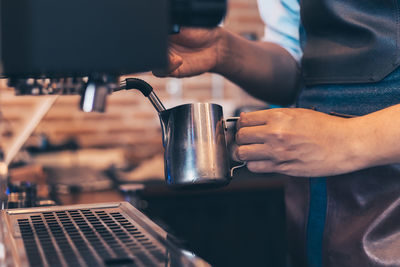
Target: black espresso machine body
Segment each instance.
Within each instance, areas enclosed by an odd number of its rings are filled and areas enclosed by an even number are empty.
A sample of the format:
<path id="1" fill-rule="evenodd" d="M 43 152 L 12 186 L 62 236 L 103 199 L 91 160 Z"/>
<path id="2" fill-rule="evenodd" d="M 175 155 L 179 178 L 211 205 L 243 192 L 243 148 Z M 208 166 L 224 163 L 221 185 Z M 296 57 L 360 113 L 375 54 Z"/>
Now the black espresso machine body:
<path id="1" fill-rule="evenodd" d="M 33 77 L 37 78 L 87 76 L 94 73 L 123 74 L 149 70 L 153 68 L 163 68 L 166 64 L 167 37 L 168 31 L 168 4 L 166 0 L 129 1 L 125 0 L 57 0 L 1 0 L 1 46 L 2 72 L 4 76 L 22 78 Z"/>
<path id="2" fill-rule="evenodd" d="M 152 70 L 165 67 L 167 63 L 167 36 L 178 26 L 192 26 L 209 27 L 216 26 L 222 19 L 225 13 L 227 0 L 111 0 L 0 0 L 1 32 L 1 52 L 2 72 L 3 76 L 23 78 L 33 77 L 38 78 L 89 76 L 95 73 L 105 73 L 118 75 Z"/>
<path id="3" fill-rule="evenodd" d="M 119 76 L 127 74 L 163 69 L 167 67 L 168 34 L 179 32 L 180 26 L 199 27 L 216 27 L 220 22 L 226 13 L 226 0 L 80 0 L 0 0 L 0 77 L 8 78 L 10 87 L 14 87 L 17 95 L 68 94 L 82 94 L 81 108 L 85 111 L 104 111 L 106 96 L 119 88 Z"/>

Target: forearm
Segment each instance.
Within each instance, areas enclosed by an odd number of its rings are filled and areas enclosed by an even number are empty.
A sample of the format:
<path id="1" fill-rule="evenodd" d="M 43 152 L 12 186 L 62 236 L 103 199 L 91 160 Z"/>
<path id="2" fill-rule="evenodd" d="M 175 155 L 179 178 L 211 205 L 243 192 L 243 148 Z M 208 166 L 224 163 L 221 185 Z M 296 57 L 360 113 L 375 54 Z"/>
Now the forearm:
<path id="1" fill-rule="evenodd" d="M 220 44 L 218 48 L 218 53 L 219 57 L 216 65 L 213 71 L 223 75 L 227 78 L 240 86 L 250 94 L 258 98 L 268 102 L 287 105 L 293 103 L 297 94 L 300 73 L 298 65 L 294 59 L 284 48 L 272 43 L 250 41 L 230 32 L 223 30 Z"/>
<path id="2" fill-rule="evenodd" d="M 354 135 L 353 137 L 354 143 L 353 145 L 356 157 L 355 162 L 362 168 L 395 163 L 400 163 L 400 105 L 397 105 L 372 113 L 368 115 L 352 119 Z"/>

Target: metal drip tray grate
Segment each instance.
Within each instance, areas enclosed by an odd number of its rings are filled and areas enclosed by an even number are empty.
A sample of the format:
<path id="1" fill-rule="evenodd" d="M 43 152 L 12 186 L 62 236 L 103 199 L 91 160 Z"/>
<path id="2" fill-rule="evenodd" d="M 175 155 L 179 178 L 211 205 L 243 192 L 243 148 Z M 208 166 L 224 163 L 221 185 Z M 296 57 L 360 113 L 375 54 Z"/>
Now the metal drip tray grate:
<path id="1" fill-rule="evenodd" d="M 186 266 L 195 265 L 203 261 L 193 255 L 184 253 L 167 240 L 167 234 L 160 228 L 154 224 L 146 217 L 127 203 L 110 203 L 112 204 L 87 205 L 31 209 L 24 209 L 3 211 L 2 218 L 9 227 L 5 230 L 9 232 L 8 238 L 15 244 L 13 255 L 13 265 L 30 266 L 153 266 Z M 25 254 L 21 257 L 20 247 L 24 247 Z"/>

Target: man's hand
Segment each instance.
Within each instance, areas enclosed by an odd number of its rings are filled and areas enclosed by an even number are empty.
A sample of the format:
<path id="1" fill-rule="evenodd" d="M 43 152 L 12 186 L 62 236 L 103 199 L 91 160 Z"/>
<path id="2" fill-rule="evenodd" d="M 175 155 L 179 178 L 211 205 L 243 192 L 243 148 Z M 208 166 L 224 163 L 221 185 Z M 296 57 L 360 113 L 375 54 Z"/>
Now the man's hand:
<path id="1" fill-rule="evenodd" d="M 160 76 L 187 77 L 201 74 L 212 70 L 217 66 L 219 58 L 219 49 L 222 49 L 222 28 L 208 29 L 202 29 L 182 28 L 180 33 L 170 37 L 169 62 L 169 67 L 167 71 L 163 73 L 156 72 L 155 75 Z"/>
<path id="2" fill-rule="evenodd" d="M 156 76 L 163 77 L 167 76 L 180 78 L 193 76 L 208 72 L 218 73 L 240 86 L 250 94 L 260 99 L 273 103 L 284 105 L 290 104 L 295 100 L 297 93 L 300 74 L 297 63 L 293 57 L 285 49 L 274 43 L 250 41 L 221 27 L 211 29 L 182 28 L 180 33 L 175 35 L 170 36 L 169 49 L 169 66 L 167 70 L 153 72 Z M 272 90 L 267 88 L 279 88 L 279 90 Z"/>
<path id="3" fill-rule="evenodd" d="M 361 168 L 361 162 L 358 157 L 358 148 L 355 139 L 359 130 L 357 124 L 353 123 L 353 119 L 345 119 L 310 110 L 297 108 L 289 108 L 285 109 L 273 109 L 248 113 L 242 113 L 238 125 L 236 140 L 238 146 L 235 152 L 237 158 L 247 162 L 248 170 L 255 172 L 275 172 L 295 176 L 303 176 L 312 177 L 327 176 L 345 173 Z"/>

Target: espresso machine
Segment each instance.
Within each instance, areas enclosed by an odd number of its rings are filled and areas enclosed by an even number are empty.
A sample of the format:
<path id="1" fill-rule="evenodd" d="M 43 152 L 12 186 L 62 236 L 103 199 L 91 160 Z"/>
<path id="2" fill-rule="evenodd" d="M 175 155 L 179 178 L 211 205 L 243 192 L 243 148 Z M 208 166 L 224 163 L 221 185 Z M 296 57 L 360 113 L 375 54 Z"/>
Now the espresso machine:
<path id="1" fill-rule="evenodd" d="M 0 78 L 6 79 L 17 95 L 62 95 L 81 94 L 81 109 L 86 112 L 105 112 L 107 95 L 121 89 L 120 76 L 135 73 L 167 68 L 168 36 L 179 32 L 181 26 L 198 27 L 215 27 L 220 23 L 226 13 L 226 0 L 41 0 L 0 0 Z M 192 253 L 181 249 L 172 242 L 168 234 L 128 203 L 102 203 L 94 205 L 85 205 L 4 209 L 0 210 L 0 266 L 184 266 L 209 266 Z M 4 182 L 7 177 L 7 165 L 0 158 L 0 192 L 3 204 L 6 197 Z"/>
<path id="2" fill-rule="evenodd" d="M 14 87 L 17 95 L 74 94 L 82 95 L 81 107 L 85 112 L 97 111 L 102 112 L 105 108 L 106 96 L 119 87 L 119 76 L 129 74 L 166 68 L 167 62 L 168 35 L 179 32 L 180 26 L 197 27 L 214 27 L 220 23 L 226 11 L 226 0 L 115 0 L 111 1 L 107 0 L 0 0 L 0 37 L 1 41 L 0 54 L 1 63 L 0 74 L 2 78 L 8 78 L 10 88 Z"/>

